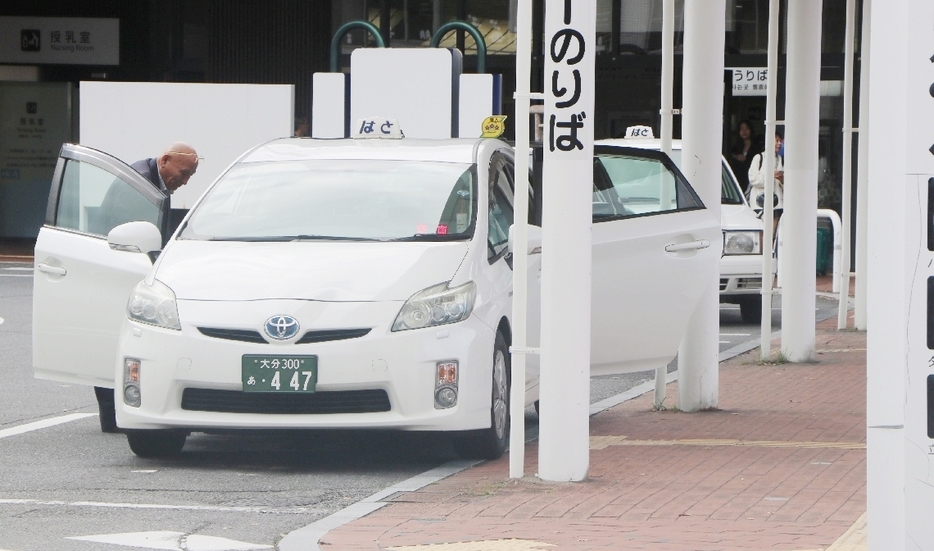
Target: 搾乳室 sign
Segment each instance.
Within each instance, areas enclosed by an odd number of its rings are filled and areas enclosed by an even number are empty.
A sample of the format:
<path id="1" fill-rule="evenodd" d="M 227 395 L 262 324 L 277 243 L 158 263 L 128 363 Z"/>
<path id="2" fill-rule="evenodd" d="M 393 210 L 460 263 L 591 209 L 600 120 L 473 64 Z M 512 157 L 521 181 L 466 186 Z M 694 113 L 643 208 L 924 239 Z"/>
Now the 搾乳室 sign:
<path id="1" fill-rule="evenodd" d="M 767 68 L 757 67 L 740 67 L 736 68 L 726 68 L 730 75 L 730 85 L 733 96 L 763 96 L 767 94 L 768 74 Z"/>
<path id="2" fill-rule="evenodd" d="M 119 65 L 119 19 L 113 18 L 20 17 L 0 17 L 0 63 L 33 64 L 75 64 L 98 65 Z"/>

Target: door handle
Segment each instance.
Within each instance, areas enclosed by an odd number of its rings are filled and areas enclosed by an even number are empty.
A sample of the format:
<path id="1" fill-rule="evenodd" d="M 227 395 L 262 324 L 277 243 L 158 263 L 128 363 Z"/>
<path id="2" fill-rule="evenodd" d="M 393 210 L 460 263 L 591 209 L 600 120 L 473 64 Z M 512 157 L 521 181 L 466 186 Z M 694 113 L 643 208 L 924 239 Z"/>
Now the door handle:
<path id="1" fill-rule="evenodd" d="M 710 242 L 707 240 L 698 240 L 690 242 L 675 244 L 670 244 L 665 247 L 665 252 L 679 252 L 683 251 L 704 249 L 710 247 Z"/>
<path id="2" fill-rule="evenodd" d="M 67 274 L 67 270 L 63 267 L 59 267 L 53 266 L 43 263 L 38 263 L 37 268 L 40 272 L 60 276 L 64 276 Z"/>

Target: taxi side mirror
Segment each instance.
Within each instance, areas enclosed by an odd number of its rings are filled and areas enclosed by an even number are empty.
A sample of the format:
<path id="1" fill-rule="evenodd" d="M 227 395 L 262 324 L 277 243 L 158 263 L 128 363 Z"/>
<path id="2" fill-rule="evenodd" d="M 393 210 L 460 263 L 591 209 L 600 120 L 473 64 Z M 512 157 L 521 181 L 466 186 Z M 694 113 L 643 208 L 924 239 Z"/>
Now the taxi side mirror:
<path id="1" fill-rule="evenodd" d="M 122 224 L 115 227 L 109 232 L 107 238 L 110 248 L 117 251 L 144 253 L 152 257 L 152 253 L 160 251 L 162 247 L 162 236 L 158 228 L 150 222 L 140 221 L 135 221 Z"/>
<path id="2" fill-rule="evenodd" d="M 542 250 L 542 229 L 538 226 L 528 225 L 528 240 L 526 253 L 527 255 L 536 254 L 540 254 Z M 514 229 L 515 225 L 510 225 L 508 239 L 508 251 L 515 254 Z"/>

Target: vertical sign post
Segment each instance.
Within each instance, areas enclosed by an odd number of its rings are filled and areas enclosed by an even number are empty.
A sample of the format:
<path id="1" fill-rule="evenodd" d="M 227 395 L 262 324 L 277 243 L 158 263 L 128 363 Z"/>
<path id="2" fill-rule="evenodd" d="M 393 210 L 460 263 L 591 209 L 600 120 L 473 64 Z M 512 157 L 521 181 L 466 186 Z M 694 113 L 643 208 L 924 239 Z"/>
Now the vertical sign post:
<path id="1" fill-rule="evenodd" d="M 761 293 L 762 309 L 760 320 L 760 360 L 765 361 L 771 360 L 772 307 L 774 291 L 773 264 L 772 254 L 763 254 L 762 283 Z M 777 77 L 775 83 L 767 88 L 765 132 L 765 147 L 763 154 L 764 174 L 773 174 L 775 167 L 775 156 L 764 153 L 774 151 L 777 126 L 776 116 L 777 108 Z M 769 10 L 768 51 L 767 55 L 768 61 L 767 74 L 777 75 L 778 59 L 780 10 L 780 0 L 770 0 Z M 774 204 L 770 201 L 764 201 L 764 236 L 762 246 L 762 251 L 772 251 L 775 240 L 774 232 Z M 765 198 L 774 194 L 774 179 L 765 178 Z"/>
<path id="2" fill-rule="evenodd" d="M 591 244 L 594 101 L 594 59 L 596 0 L 545 0 L 545 126 L 543 167 L 542 302 L 539 477 L 551 481 L 578 481 L 586 478 L 589 466 L 589 402 L 591 291 Z"/>
<path id="3" fill-rule="evenodd" d="M 674 25 L 675 9 L 674 0 L 663 0 L 662 47 L 661 114 L 660 133 L 661 142 L 660 147 L 665 154 L 671 156 L 672 150 L 673 107 Z M 655 384 L 654 407 L 659 410 L 663 408 L 666 395 L 667 373 L 667 365 L 655 369 Z M 668 187 L 663 187 L 660 199 L 660 204 L 670 204 L 670 192 Z"/>
<path id="4" fill-rule="evenodd" d="M 514 217 L 514 265 L 512 376 L 511 380 L 509 461 L 511 478 L 522 478 L 524 474 L 525 449 L 525 430 L 524 421 L 527 347 L 528 261 L 527 249 L 528 237 L 528 202 L 525 198 L 529 197 L 529 133 L 532 16 L 531 0 L 520 0 L 517 5 L 516 84 L 515 104 L 516 108 L 516 169 Z"/>

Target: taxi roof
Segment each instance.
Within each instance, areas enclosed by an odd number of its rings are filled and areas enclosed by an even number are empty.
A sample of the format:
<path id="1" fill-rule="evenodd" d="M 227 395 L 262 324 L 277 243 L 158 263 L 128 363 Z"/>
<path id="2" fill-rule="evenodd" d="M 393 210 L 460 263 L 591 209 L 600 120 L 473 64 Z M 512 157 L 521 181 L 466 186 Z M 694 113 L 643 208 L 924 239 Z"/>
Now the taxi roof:
<path id="1" fill-rule="evenodd" d="M 606 139 L 595 140 L 595 145 L 601 145 L 638 148 L 647 149 L 660 149 L 662 141 L 658 138 L 612 138 Z M 672 139 L 672 149 L 681 149 L 681 139 Z"/>
<path id="2" fill-rule="evenodd" d="M 473 138 L 430 139 L 405 138 L 401 139 L 361 139 L 281 138 L 263 144 L 244 155 L 240 162 L 268 162 L 297 161 L 319 159 L 354 160 L 386 160 L 431 161 L 466 163 L 476 163 L 477 151 L 483 147 L 510 147 L 500 140 Z"/>

